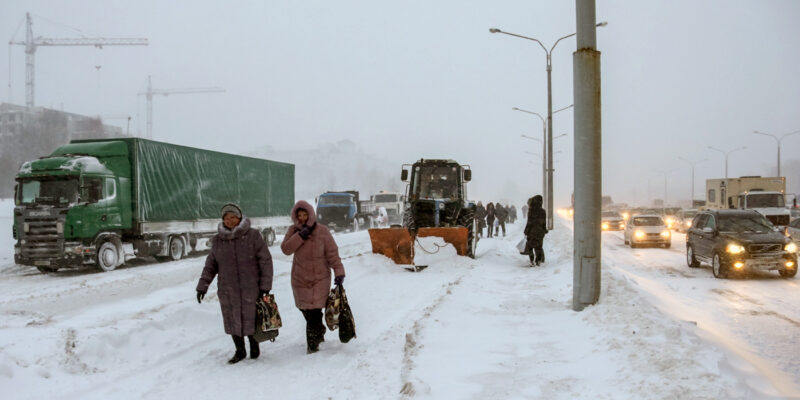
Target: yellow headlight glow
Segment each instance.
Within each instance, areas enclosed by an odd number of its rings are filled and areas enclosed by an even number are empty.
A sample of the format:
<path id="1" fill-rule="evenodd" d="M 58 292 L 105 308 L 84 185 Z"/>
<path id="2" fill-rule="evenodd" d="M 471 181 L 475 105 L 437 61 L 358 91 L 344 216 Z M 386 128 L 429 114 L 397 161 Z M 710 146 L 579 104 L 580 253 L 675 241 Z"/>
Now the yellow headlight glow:
<path id="1" fill-rule="evenodd" d="M 739 254 L 744 252 L 745 250 L 743 246 L 733 243 L 729 243 L 726 248 L 726 252 L 730 253 L 731 254 Z"/>
<path id="2" fill-rule="evenodd" d="M 798 247 L 797 246 L 794 242 L 790 242 L 785 246 L 784 250 L 791 253 L 795 253 L 798 251 Z"/>
<path id="3" fill-rule="evenodd" d="M 602 226 L 602 230 L 608 230 L 609 228 L 609 223 L 607 222 L 603 222 L 601 228 Z"/>
<path id="4" fill-rule="evenodd" d="M 670 236 L 670 232 L 668 231 L 662 231 L 660 234 L 661 236 L 665 238 L 669 238 Z"/>
<path id="5" fill-rule="evenodd" d="M 643 238 L 647 235 L 643 232 L 644 231 L 639 230 L 635 231 L 634 236 L 639 239 Z"/>

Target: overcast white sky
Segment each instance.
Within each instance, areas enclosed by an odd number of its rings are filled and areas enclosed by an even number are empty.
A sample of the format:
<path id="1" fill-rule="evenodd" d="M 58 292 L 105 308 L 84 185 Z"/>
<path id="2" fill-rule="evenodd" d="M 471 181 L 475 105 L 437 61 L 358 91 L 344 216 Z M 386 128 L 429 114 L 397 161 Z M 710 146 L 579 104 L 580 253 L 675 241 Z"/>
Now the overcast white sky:
<path id="1" fill-rule="evenodd" d="M 132 130 L 144 129 L 144 105 L 136 102 L 149 74 L 156 88 L 222 86 L 227 93 L 156 97 L 154 139 L 242 154 L 264 144 L 289 150 L 349 138 L 368 151 L 400 163 L 421 158 L 450 158 L 473 165 L 473 197 L 487 199 L 501 197 L 514 179 L 524 192 L 538 193 L 541 186 L 539 160 L 523 151 L 540 152 L 540 144 L 520 138 L 520 133 L 539 137 L 543 128 L 537 117 L 510 110 L 515 107 L 546 113 L 545 53 L 535 42 L 487 32 L 490 26 L 539 39 L 549 46 L 560 37 L 575 31 L 575 1 L 302 1 L 69 1 L 4 0 L 0 4 L 0 37 L 11 38 L 28 10 L 34 14 L 35 36 L 62 37 L 91 36 L 149 38 L 150 46 L 93 48 L 43 47 L 36 52 L 37 105 L 92 115 L 132 115 Z M 598 30 L 598 48 L 602 53 L 604 193 L 621 202 L 644 203 L 650 197 L 663 197 L 664 169 L 669 171 L 668 199 L 689 198 L 689 165 L 676 157 L 707 161 L 697 166 L 697 197 L 701 196 L 704 178 L 723 176 L 723 156 L 705 148 L 712 145 L 725 150 L 748 146 L 730 157 L 730 175 L 766 175 L 775 171 L 775 141 L 752 133 L 753 129 L 778 134 L 800 130 L 800 2 L 791 0 L 713 1 L 597 1 L 597 19 L 610 24 Z M 566 204 L 572 191 L 572 111 L 554 116 L 554 134 L 569 134 L 555 142 L 556 204 Z M 0 53 L 1 100 L 24 104 L 24 54 L 22 46 Z M 563 40 L 553 52 L 553 103 L 555 109 L 572 104 L 572 55 L 575 39 Z M 783 169 L 800 158 L 800 134 L 783 141 Z M 790 191 L 800 191 L 800 182 L 790 182 Z M 15 39 L 24 40 L 24 24 Z"/>

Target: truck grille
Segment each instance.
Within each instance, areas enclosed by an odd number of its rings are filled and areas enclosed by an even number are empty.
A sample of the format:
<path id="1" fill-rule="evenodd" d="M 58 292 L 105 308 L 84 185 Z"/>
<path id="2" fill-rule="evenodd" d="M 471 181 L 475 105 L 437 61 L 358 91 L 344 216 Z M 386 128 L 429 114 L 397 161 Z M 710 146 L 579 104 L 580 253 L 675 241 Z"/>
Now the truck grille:
<path id="1" fill-rule="evenodd" d="M 779 226 L 785 226 L 789 224 L 790 220 L 790 216 L 788 215 L 773 215 L 765 217 L 774 225 Z"/>
<path id="2" fill-rule="evenodd" d="M 753 254 L 764 253 L 768 253 L 781 252 L 782 248 L 781 244 L 750 244 L 749 247 L 749 252 Z"/>
<path id="3" fill-rule="evenodd" d="M 58 218 L 49 217 L 47 218 L 29 218 L 24 221 L 29 225 L 29 232 L 22 232 L 21 238 L 27 242 L 21 246 L 21 252 L 24 257 L 33 259 L 37 258 L 42 259 L 53 258 L 57 258 L 61 256 L 63 244 L 62 237 L 57 230 Z"/>

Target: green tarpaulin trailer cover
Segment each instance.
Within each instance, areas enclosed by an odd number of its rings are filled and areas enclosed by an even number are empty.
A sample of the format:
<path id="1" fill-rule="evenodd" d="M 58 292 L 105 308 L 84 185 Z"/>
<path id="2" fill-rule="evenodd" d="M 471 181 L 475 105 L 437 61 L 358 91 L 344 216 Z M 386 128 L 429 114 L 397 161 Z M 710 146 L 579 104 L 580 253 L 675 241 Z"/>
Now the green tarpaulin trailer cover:
<path id="1" fill-rule="evenodd" d="M 189 221 L 220 218 L 220 208 L 230 201 L 240 205 L 245 215 L 252 217 L 264 217 L 287 216 L 294 203 L 294 165 L 286 163 L 229 154 L 136 138 L 110 139 L 123 142 L 128 146 L 132 184 L 133 218 L 135 222 Z M 99 140 L 77 140 L 70 143 L 99 142 Z"/>

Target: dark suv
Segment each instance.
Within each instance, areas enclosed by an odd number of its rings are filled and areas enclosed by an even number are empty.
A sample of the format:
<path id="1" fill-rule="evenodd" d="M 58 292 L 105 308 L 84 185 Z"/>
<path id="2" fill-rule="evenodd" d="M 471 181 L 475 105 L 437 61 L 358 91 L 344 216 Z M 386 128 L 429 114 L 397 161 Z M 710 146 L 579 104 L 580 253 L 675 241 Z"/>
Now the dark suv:
<path id="1" fill-rule="evenodd" d="M 747 270 L 776 270 L 784 277 L 794 277 L 797 272 L 797 245 L 775 229 L 773 225 L 760 214 L 752 210 L 715 210 L 701 212 L 696 215 L 686 235 L 687 247 L 686 260 L 690 267 L 698 267 L 701 261 L 710 264 L 715 278 L 726 278 L 729 273 Z"/>

